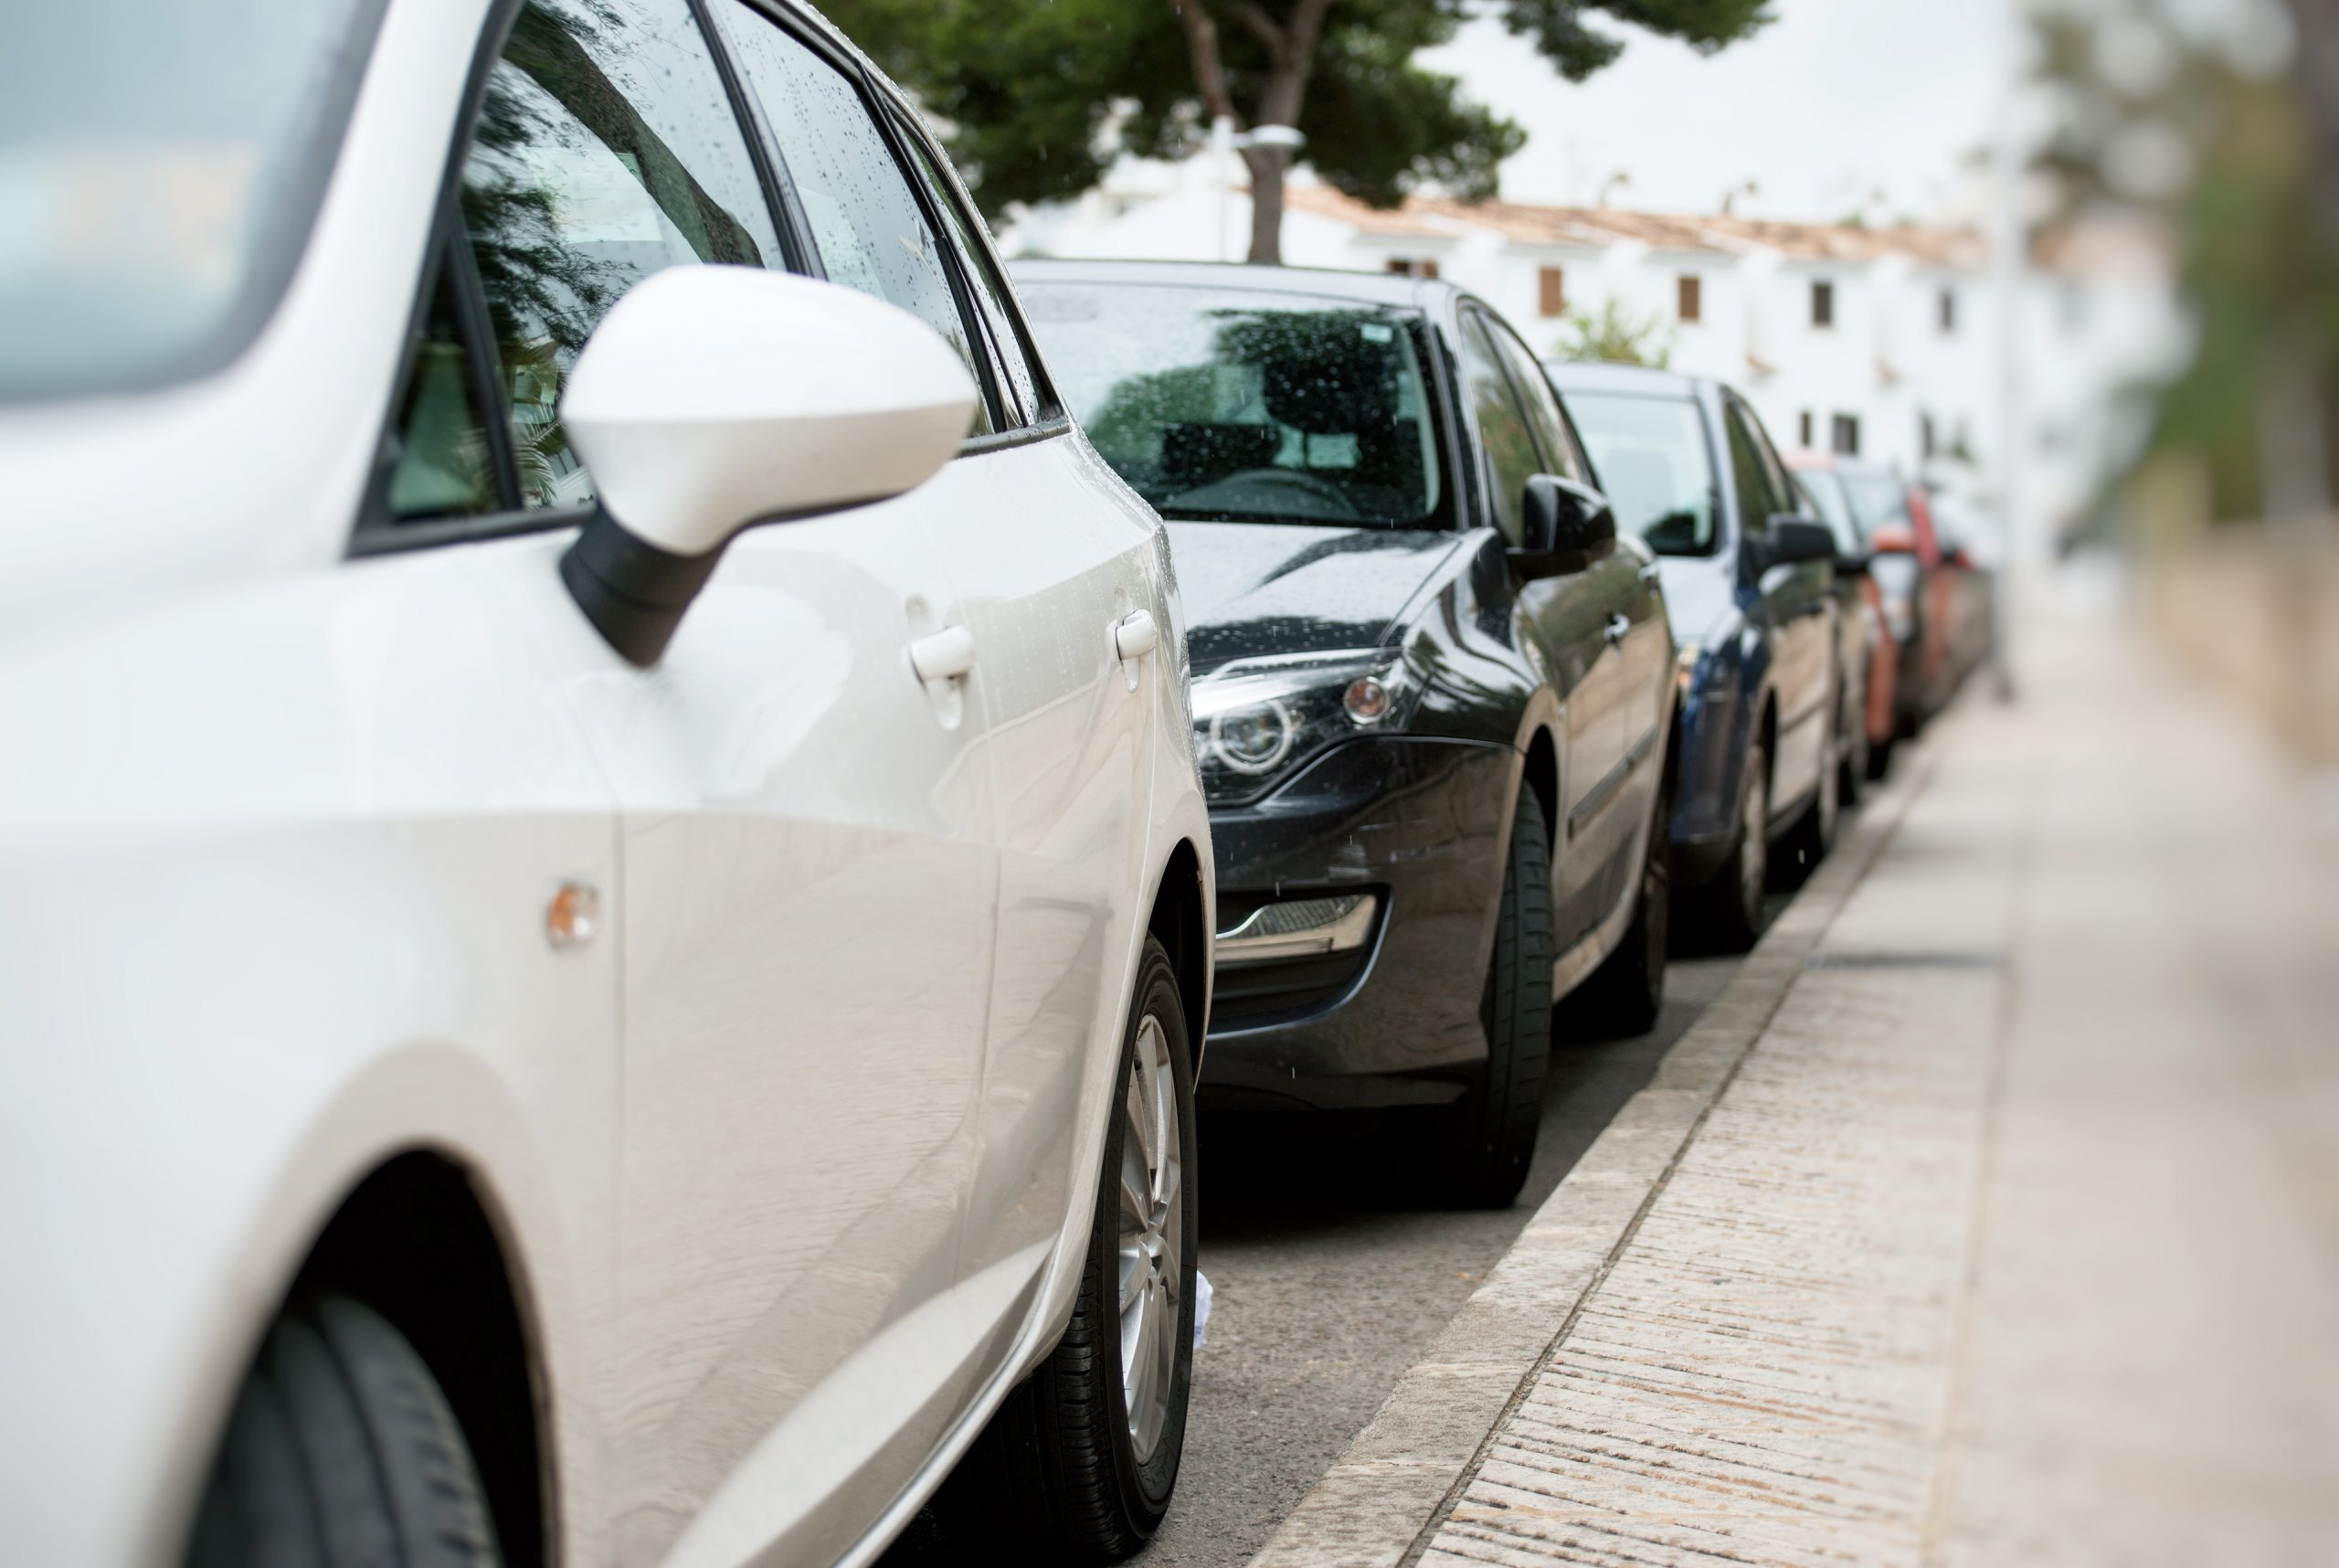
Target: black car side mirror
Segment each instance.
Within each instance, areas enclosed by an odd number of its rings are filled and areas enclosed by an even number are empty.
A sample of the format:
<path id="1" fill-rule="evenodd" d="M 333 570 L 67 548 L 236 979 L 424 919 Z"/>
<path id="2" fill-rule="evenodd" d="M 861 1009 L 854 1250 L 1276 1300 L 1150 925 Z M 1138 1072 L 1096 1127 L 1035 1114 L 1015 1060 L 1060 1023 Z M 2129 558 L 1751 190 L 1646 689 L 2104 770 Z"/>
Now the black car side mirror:
<path id="1" fill-rule="evenodd" d="M 1821 561 L 1834 562 L 1836 557 L 1836 542 L 1833 532 L 1825 524 L 1803 516 L 1788 514 L 1772 518 L 1766 531 L 1764 554 L 1766 566 L 1793 565 Z"/>
<path id="2" fill-rule="evenodd" d="M 1552 475 L 1538 474 L 1526 481 L 1522 508 L 1521 543 L 1507 552 L 1523 574 L 1529 577 L 1553 576 L 1582 569 L 1614 548 L 1616 538 L 1615 517 L 1605 497 L 1585 485 Z"/>

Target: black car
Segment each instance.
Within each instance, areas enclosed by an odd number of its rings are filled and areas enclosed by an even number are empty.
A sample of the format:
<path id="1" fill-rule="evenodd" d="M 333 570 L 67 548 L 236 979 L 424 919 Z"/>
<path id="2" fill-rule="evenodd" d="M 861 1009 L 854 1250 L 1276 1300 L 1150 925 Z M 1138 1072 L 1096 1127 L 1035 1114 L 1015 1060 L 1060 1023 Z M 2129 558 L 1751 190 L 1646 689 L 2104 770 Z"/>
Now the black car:
<path id="1" fill-rule="evenodd" d="M 1655 557 L 1636 539 L 1621 542 L 1574 429 L 1536 359 L 1486 304 L 1450 284 L 1402 277 L 1213 265 L 1045 262 L 1019 268 L 1019 287 L 1062 392 L 1097 451 L 1168 519 L 1189 627 L 1195 737 L 1214 836 L 1221 932 L 1201 1092 L 1218 1108 L 1418 1108 L 1430 1180 L 1457 1201 L 1501 1205 L 1516 1195 L 1534 1148 L 1554 1000 L 1579 990 L 1616 1030 L 1646 1030 L 1662 1001 L 1673 650 Z"/>
<path id="2" fill-rule="evenodd" d="M 1713 380 L 1638 366 L 1556 364 L 1551 367 L 1609 482 L 1622 528 L 1658 552 L 1678 644 L 1682 704 L 1680 786 L 1672 821 L 1672 851 L 1684 909 L 1725 948 L 1750 948 L 1763 928 L 1774 842 L 1787 864 L 1805 869 L 1825 857 L 1836 830 L 1841 775 L 1862 718 L 1845 683 L 1846 644 L 1838 636 L 1835 535 L 1809 513 L 1752 408 L 1736 392 Z"/>

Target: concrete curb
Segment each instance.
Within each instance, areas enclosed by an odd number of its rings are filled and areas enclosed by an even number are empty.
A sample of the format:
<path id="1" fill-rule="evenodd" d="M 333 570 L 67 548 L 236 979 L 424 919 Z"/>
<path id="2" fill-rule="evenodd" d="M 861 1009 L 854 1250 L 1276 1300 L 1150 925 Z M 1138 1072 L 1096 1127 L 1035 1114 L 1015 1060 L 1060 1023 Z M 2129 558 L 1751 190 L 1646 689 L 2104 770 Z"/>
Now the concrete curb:
<path id="1" fill-rule="evenodd" d="M 1777 1011 L 1820 941 L 1932 775 L 1941 747 L 1939 726 L 1918 746 L 1905 744 L 1900 777 L 1872 794 L 1831 855 L 1774 923 L 1730 982 L 1573 1167 L 1422 1359 L 1402 1377 L 1381 1409 L 1254 1557 L 1249 1568 L 1396 1568 L 1415 1560 L 1478 1467 L 1494 1431 L 1572 1327 L 1582 1303 L 1620 1255 L 1713 1106 Z"/>

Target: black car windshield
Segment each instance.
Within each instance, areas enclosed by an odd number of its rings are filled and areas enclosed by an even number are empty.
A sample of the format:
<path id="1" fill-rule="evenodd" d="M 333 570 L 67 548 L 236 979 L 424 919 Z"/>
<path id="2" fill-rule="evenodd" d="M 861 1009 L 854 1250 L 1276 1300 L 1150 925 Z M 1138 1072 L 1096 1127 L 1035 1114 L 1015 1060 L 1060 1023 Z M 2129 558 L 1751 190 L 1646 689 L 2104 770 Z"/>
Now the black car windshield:
<path id="1" fill-rule="evenodd" d="M 1106 461 L 1170 518 L 1409 527 L 1428 525 L 1440 509 L 1442 467 L 1422 368 L 1420 316 L 1414 312 L 1250 291 L 1033 281 L 1020 288 L 1063 397 Z"/>
<path id="2" fill-rule="evenodd" d="M 1685 398 L 1577 393 L 1567 396 L 1567 403 L 1621 529 L 1637 534 L 1661 555 L 1706 555 L 1718 547 L 1718 493 L 1702 415 L 1695 403 Z"/>
<path id="3" fill-rule="evenodd" d="M 281 291 L 311 223 L 385 0 L 73 0 L 11 6 L 0 58 L 0 398 L 55 397 L 158 385 L 212 368 L 254 333 Z"/>

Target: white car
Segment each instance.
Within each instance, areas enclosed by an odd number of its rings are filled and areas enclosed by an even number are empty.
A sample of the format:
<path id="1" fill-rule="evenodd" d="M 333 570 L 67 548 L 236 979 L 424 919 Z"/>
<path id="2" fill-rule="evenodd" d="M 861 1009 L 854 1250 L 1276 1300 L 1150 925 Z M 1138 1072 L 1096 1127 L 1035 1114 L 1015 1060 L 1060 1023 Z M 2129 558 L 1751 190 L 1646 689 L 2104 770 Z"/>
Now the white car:
<path id="1" fill-rule="evenodd" d="M 816 17 L 773 0 L 134 0 L 26 8 L 0 57 L 0 1558 L 30 1564 L 779 1564 L 869 1562 L 939 1486 L 1034 1562 L 1126 1555 L 1163 1516 L 1182 1445 L 1194 1300 L 1191 1080 L 1212 971 L 1212 862 L 1190 738 L 1183 630 L 1162 528 L 1065 418 L 966 196 L 896 94 Z"/>

